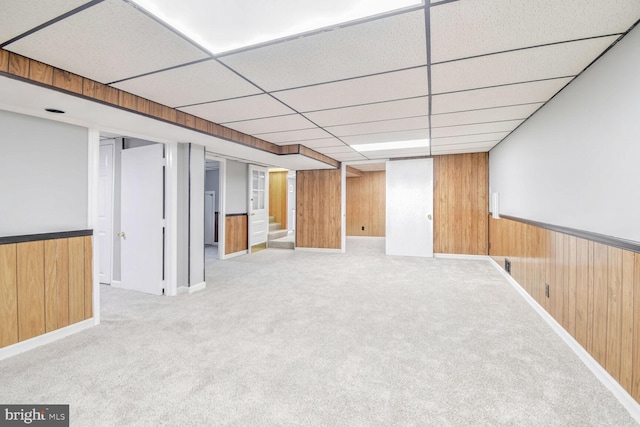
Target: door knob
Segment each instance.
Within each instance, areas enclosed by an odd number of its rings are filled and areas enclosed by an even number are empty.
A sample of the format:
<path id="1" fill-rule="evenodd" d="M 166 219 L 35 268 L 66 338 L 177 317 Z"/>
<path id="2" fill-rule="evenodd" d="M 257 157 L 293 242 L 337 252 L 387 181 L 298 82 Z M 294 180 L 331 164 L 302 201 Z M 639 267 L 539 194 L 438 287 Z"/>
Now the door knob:
<path id="1" fill-rule="evenodd" d="M 125 238 L 126 240 L 126 236 L 124 232 L 119 232 L 117 235 L 122 238 Z"/>
<path id="2" fill-rule="evenodd" d="M 432 215 L 431 214 L 427 214 L 429 215 L 427 216 L 429 220 L 432 220 Z"/>

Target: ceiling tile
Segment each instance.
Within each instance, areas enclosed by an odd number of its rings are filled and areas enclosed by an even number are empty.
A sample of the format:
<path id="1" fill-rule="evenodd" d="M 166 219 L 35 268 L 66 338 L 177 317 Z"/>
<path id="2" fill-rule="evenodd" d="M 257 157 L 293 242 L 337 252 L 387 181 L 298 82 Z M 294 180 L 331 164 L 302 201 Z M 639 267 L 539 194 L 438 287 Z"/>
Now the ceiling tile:
<path id="1" fill-rule="evenodd" d="M 364 154 L 371 159 L 392 158 L 411 157 L 425 156 L 429 156 L 431 152 L 427 146 L 426 148 L 416 149 L 385 150 L 368 152 Z"/>
<path id="2" fill-rule="evenodd" d="M 467 125 L 462 125 L 447 127 L 433 128 L 431 132 L 432 138 L 437 138 L 457 136 L 481 134 L 487 134 L 499 132 L 510 132 L 523 122 L 523 120 L 513 120 L 509 121 L 505 121 Z"/>
<path id="3" fill-rule="evenodd" d="M 312 129 L 296 130 L 292 131 L 261 134 L 260 138 L 267 141 L 278 144 L 292 142 L 296 141 L 304 146 L 305 140 L 313 140 L 332 137 L 331 135 L 325 131 L 319 128 L 314 128 Z"/>
<path id="4" fill-rule="evenodd" d="M 412 117 L 428 115 L 428 101 L 427 97 L 421 97 L 402 100 L 385 102 L 353 107 L 345 107 L 336 109 L 305 113 L 306 116 L 320 126 L 342 125 L 400 118 Z"/>
<path id="5" fill-rule="evenodd" d="M 341 139 L 350 145 L 355 144 L 361 144 L 382 142 L 401 141 L 410 140 L 429 139 L 429 131 L 428 130 L 415 130 L 374 134 L 343 137 Z"/>
<path id="6" fill-rule="evenodd" d="M 330 155 L 329 157 L 341 162 L 345 161 L 349 161 L 366 160 L 366 157 L 361 154 L 354 151 L 353 153 L 338 153 Z"/>
<path id="7" fill-rule="evenodd" d="M 434 94 L 536 80 L 577 75 L 612 43 L 616 40 L 617 36 L 584 40 L 580 41 L 515 51 L 446 63 L 432 66 L 432 90 Z"/>
<path id="8" fill-rule="evenodd" d="M 90 0 L 49 0 L 45 2 L 36 0 L 3 0 L 1 5 L 2 11 L 0 14 L 0 44 L 1 44 L 28 31 L 78 7 L 88 2 Z"/>
<path id="9" fill-rule="evenodd" d="M 330 156 L 334 154 L 343 153 L 349 153 L 358 152 L 352 148 L 344 144 L 340 146 L 327 147 L 317 148 L 314 149 L 317 151 Z"/>
<path id="10" fill-rule="evenodd" d="M 256 135 L 293 130 L 308 129 L 315 128 L 315 125 L 299 114 L 292 114 L 292 115 L 264 118 L 252 120 L 229 123 L 224 125 L 231 128 L 250 135 Z"/>
<path id="11" fill-rule="evenodd" d="M 427 71 L 425 66 L 414 69 L 401 71 L 319 85 L 273 93 L 274 96 L 300 112 L 307 112 L 372 103 L 424 96 L 428 94 L 427 83 Z"/>
<path id="12" fill-rule="evenodd" d="M 220 124 L 237 121 L 292 114 L 295 112 L 270 96 L 266 94 L 257 95 L 202 104 L 179 108 L 183 111 Z"/>
<path id="13" fill-rule="evenodd" d="M 499 132 L 495 133 L 480 134 L 449 137 L 433 138 L 431 141 L 431 146 L 434 147 L 447 145 L 460 144 L 483 142 L 488 142 L 501 140 L 507 136 L 511 132 Z"/>
<path id="14" fill-rule="evenodd" d="M 338 137 L 387 132 L 391 132 L 405 130 L 428 129 L 429 125 L 429 120 L 428 116 L 423 116 L 417 117 L 380 121 L 347 125 L 328 127 L 324 128 Z"/>
<path id="15" fill-rule="evenodd" d="M 498 141 L 493 141 L 489 142 L 485 142 L 474 144 L 469 144 L 451 145 L 435 147 L 432 148 L 432 155 L 455 154 L 469 153 L 482 152 L 487 152 L 492 148 L 500 142 Z"/>
<path id="16" fill-rule="evenodd" d="M 92 7 L 8 45 L 6 49 L 51 65 L 101 82 L 106 83 L 202 59 L 208 56 L 179 36 L 125 2 L 118 0 L 107 0 Z"/>
<path id="17" fill-rule="evenodd" d="M 544 104 L 542 102 L 522 105 L 476 110 L 462 112 L 441 114 L 432 115 L 431 122 L 433 128 L 439 127 L 469 124 L 484 123 L 496 121 L 522 119 L 526 119 Z"/>
<path id="18" fill-rule="evenodd" d="M 459 1 L 431 8 L 430 17 L 432 56 L 432 62 L 437 62 L 532 46 L 623 32 L 630 28 L 640 15 L 640 2 L 636 0 L 609 0 L 605 1 L 575 0 L 512 0 L 506 1 L 484 0 Z"/>
<path id="19" fill-rule="evenodd" d="M 113 85 L 118 88 L 155 101 L 168 106 L 175 107 L 224 99 L 240 97 L 253 94 L 261 93 L 261 91 L 214 60 L 206 61 L 124 81 Z"/>
<path id="20" fill-rule="evenodd" d="M 562 78 L 556 79 L 497 87 L 466 91 L 432 96 L 432 108 L 434 114 L 440 113 L 464 111 L 476 109 L 506 106 L 518 104 L 537 102 L 545 102 L 566 85 L 573 78 Z"/>
<path id="21" fill-rule="evenodd" d="M 351 25 L 253 49 L 221 58 L 227 64 L 267 91 L 272 91 L 332 81 L 364 75 L 402 69 L 426 64 L 424 12 L 418 11 L 364 22 L 356 25 Z"/>

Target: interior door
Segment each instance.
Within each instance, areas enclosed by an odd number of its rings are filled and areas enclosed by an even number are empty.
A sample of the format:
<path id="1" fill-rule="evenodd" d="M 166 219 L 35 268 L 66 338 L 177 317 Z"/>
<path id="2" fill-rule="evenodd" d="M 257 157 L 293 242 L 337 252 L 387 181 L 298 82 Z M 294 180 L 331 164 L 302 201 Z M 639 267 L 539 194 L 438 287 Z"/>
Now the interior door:
<path id="1" fill-rule="evenodd" d="M 204 216 L 205 216 L 204 229 L 205 234 L 204 238 L 205 242 L 205 245 L 213 245 L 215 242 L 215 191 L 205 191 L 205 195 L 204 206 L 205 211 Z"/>
<path id="2" fill-rule="evenodd" d="M 268 169 L 266 168 L 253 165 L 249 165 L 249 199 L 248 203 L 249 209 L 248 228 L 249 252 L 251 252 L 251 248 L 260 244 L 266 243 L 268 234 L 268 196 Z"/>
<path id="3" fill-rule="evenodd" d="M 113 229 L 113 168 L 114 148 L 113 144 L 100 145 L 99 152 L 99 177 L 98 188 L 99 192 L 98 203 L 98 217 L 97 230 L 99 253 L 99 282 L 105 284 L 111 284 L 112 278 L 112 249 L 114 236 Z"/>
<path id="4" fill-rule="evenodd" d="M 433 158 L 409 160 L 387 161 L 386 169 L 386 255 L 433 257 Z"/>
<path id="5" fill-rule="evenodd" d="M 162 276 L 163 262 L 163 144 L 156 144 L 122 150 L 121 165 L 121 230 L 119 234 L 121 241 L 121 284 L 123 288 L 159 295 L 163 290 Z"/>

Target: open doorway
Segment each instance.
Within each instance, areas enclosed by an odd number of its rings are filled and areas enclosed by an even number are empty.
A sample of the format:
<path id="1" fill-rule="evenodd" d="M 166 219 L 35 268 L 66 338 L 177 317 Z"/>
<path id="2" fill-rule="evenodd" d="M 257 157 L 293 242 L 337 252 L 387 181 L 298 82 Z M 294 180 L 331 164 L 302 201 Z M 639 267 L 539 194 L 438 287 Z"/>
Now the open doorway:
<path id="1" fill-rule="evenodd" d="M 273 168 L 269 170 L 269 221 L 268 244 L 268 248 L 289 249 L 295 249 L 295 191 L 296 187 L 295 178 L 295 172 L 285 169 Z"/>
<path id="2" fill-rule="evenodd" d="M 220 161 L 211 159 L 205 160 L 205 180 L 204 207 L 205 211 L 204 215 L 205 221 L 204 226 L 205 262 L 221 259 L 220 242 L 220 220 L 221 216 L 220 211 L 221 190 L 220 179 Z"/>

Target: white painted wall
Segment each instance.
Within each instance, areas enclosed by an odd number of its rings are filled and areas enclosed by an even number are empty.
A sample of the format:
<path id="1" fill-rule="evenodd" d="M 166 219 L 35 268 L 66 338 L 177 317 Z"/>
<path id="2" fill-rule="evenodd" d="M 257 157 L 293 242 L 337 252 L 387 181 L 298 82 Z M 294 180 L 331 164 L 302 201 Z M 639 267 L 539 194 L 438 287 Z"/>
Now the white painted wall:
<path id="1" fill-rule="evenodd" d="M 638 223 L 640 206 L 640 98 L 640 28 L 636 28 L 511 135 L 490 152 L 490 191 L 500 194 L 500 213 L 550 224 L 584 230 L 640 242 L 640 227 Z"/>
<path id="2" fill-rule="evenodd" d="M 226 214 L 243 214 L 248 212 L 248 208 L 247 204 L 248 200 L 248 164 L 230 160 L 226 161 Z"/>
<path id="3" fill-rule="evenodd" d="M 87 229 L 88 225 L 88 129 L 81 127 L 0 110 L 0 193 L 0 236 L 7 236 Z"/>

